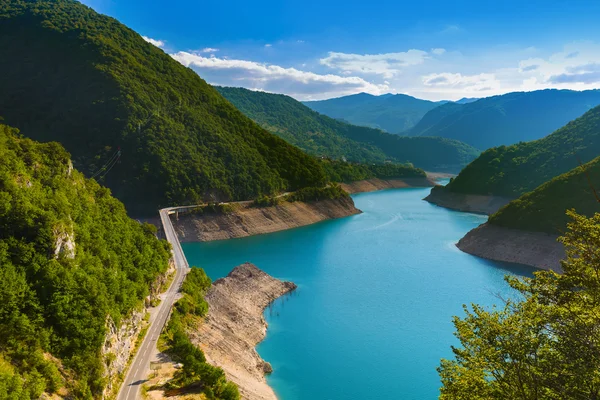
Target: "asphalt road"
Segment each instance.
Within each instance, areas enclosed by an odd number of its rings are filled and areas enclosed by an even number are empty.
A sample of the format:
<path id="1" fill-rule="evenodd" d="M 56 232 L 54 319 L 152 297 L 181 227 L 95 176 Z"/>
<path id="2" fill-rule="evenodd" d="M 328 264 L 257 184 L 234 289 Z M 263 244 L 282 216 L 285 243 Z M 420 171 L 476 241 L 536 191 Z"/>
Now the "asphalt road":
<path id="1" fill-rule="evenodd" d="M 140 398 L 140 390 L 142 385 L 146 380 L 150 373 L 150 363 L 152 357 L 156 352 L 157 341 L 165 324 L 167 323 L 171 308 L 176 300 L 182 283 L 185 276 L 189 270 L 189 266 L 181 247 L 169 217 L 169 211 L 177 208 L 168 208 L 160 210 L 160 215 L 166 238 L 172 246 L 173 254 L 176 270 L 176 275 L 171 285 L 167 290 L 162 301 L 150 320 L 150 325 L 141 345 L 134 357 L 123 383 L 117 396 L 117 400 L 132 400 Z"/>

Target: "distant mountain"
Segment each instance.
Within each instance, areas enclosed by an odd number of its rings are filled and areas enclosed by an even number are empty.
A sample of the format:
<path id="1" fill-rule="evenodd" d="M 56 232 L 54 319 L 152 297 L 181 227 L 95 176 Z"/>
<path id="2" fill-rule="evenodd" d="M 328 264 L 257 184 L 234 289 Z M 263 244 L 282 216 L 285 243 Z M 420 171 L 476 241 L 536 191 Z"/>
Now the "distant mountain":
<path id="1" fill-rule="evenodd" d="M 317 113 L 289 96 L 252 91 L 240 88 L 217 87 L 218 91 L 236 107 L 263 127 L 313 155 L 319 156 L 323 155 L 336 159 L 345 158 L 350 161 L 375 163 L 390 160 L 401 162 L 410 162 L 418 167 L 431 170 L 456 170 L 467 164 L 479 154 L 477 150 L 461 142 L 439 138 L 420 137 L 416 138 L 401 137 L 375 129 L 347 124 Z"/>
<path id="2" fill-rule="evenodd" d="M 20 129 L 23 134 L 40 141 L 60 141 L 73 156 L 73 162 L 79 170 L 105 184 L 135 215 L 154 213 L 161 206 L 193 203 L 203 200 L 244 200 L 266 194 L 325 184 L 326 174 L 315 159 L 260 127 L 241 113 L 193 71 L 183 66 L 160 49 L 148 43 L 138 34 L 112 18 L 98 14 L 90 8 L 71 0 L 34 1 L 4 0 L 0 5 L 0 111 L 7 123 Z"/>
<path id="3" fill-rule="evenodd" d="M 598 202 L 590 184 L 597 185 L 600 181 L 600 156 L 582 166 L 577 167 L 566 173 L 554 178 L 506 205 L 488 219 L 490 224 L 511 228 L 533 231 L 538 231 L 556 234 L 564 233 L 569 219 L 566 214 L 566 210 L 573 209 L 578 213 L 590 217 L 600 211 L 600 202 Z"/>
<path id="4" fill-rule="evenodd" d="M 465 104 L 477 101 L 478 100 L 480 100 L 480 98 L 470 98 L 464 97 L 466 98 L 462 98 L 454 102 L 460 104 Z"/>
<path id="5" fill-rule="evenodd" d="M 446 102 L 435 102 L 419 99 L 403 94 L 388 94 L 376 96 L 364 93 L 319 101 L 307 101 L 302 103 L 320 113 L 336 119 L 342 119 L 356 125 L 381 129 L 391 133 L 397 134 L 411 128 L 429 111 Z"/>
<path id="6" fill-rule="evenodd" d="M 453 103 L 431 110 L 406 134 L 412 136 L 438 136 L 460 140 L 482 150 L 501 145 L 509 145 L 523 141 L 529 141 L 541 138 L 564 125 L 569 121 L 580 116 L 593 107 L 600 104 L 600 90 L 577 91 L 563 90 L 543 90 L 530 92 L 518 92 L 485 98 L 466 104 Z"/>
<path id="7" fill-rule="evenodd" d="M 511 197 L 516 197 L 532 190 L 555 177 L 576 168 L 580 162 L 589 162 L 600 154 L 600 105 L 544 138 L 534 141 L 521 143 L 510 146 L 501 146 L 487 150 L 460 172 L 444 189 L 452 192 L 461 193 L 506 196 Z"/>

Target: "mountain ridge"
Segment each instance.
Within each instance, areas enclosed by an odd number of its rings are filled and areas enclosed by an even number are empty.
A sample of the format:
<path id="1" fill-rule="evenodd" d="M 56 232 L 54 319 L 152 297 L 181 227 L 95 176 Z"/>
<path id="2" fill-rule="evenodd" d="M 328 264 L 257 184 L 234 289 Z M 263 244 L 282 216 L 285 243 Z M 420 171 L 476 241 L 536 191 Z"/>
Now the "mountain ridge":
<path id="1" fill-rule="evenodd" d="M 425 113 L 443 103 L 420 99 L 404 94 L 388 94 L 377 96 L 363 93 L 330 99 L 315 101 L 305 101 L 303 104 L 320 113 L 335 119 L 340 119 L 356 125 L 378 128 L 390 133 L 397 134 L 411 128 L 422 118 Z"/>
<path id="2" fill-rule="evenodd" d="M 263 129 L 242 114 L 193 71 L 180 64 L 160 49 L 147 42 L 138 34 L 112 18 L 98 14 L 90 8 L 72 0 L 42 1 L 8 0 L 0 4 L 0 103 L 5 122 L 20 129 L 23 134 L 40 141 L 59 141 L 71 152 L 74 164 L 88 176 L 101 172 L 95 178 L 111 189 L 115 196 L 126 204 L 128 211 L 136 215 L 147 215 L 164 206 L 196 203 L 200 201 L 243 200 L 303 187 L 325 185 L 326 177 L 316 160 Z M 109 163 L 117 153 L 119 159 L 113 164 Z"/>
<path id="3" fill-rule="evenodd" d="M 351 161 L 380 163 L 387 160 L 403 163 L 409 162 L 420 168 L 431 170 L 444 170 L 448 169 L 457 170 L 477 156 L 477 150 L 461 142 L 440 138 L 411 138 L 387 133 L 376 129 L 348 124 L 319 113 L 286 95 L 252 91 L 244 88 L 216 87 L 220 92 L 241 111 L 266 129 L 278 135 L 312 155 L 329 157 L 337 159 L 345 158 Z"/>
<path id="4" fill-rule="evenodd" d="M 413 127 L 406 134 L 412 136 L 438 136 L 460 140 L 482 150 L 501 145 L 511 145 L 519 142 L 539 139 L 547 135 L 600 104 L 600 90 L 573 91 L 569 90 L 546 89 L 528 92 L 514 92 L 485 98 L 464 104 L 447 104 L 430 111 Z"/>

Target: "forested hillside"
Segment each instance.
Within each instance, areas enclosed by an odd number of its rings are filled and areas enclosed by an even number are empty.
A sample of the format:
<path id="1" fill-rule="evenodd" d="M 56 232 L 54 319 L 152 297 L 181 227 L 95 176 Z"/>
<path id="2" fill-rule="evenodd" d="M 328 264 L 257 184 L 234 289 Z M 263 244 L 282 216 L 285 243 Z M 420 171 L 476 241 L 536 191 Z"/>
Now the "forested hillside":
<path id="1" fill-rule="evenodd" d="M 410 165 L 394 164 L 389 163 L 383 164 L 361 164 L 332 160 L 324 159 L 319 161 L 326 172 L 328 179 L 333 182 L 346 183 L 374 178 L 385 179 L 414 178 L 426 178 L 426 173 L 421 169 L 416 168 Z"/>
<path id="2" fill-rule="evenodd" d="M 344 157 L 348 160 L 358 162 L 376 162 L 380 163 L 390 158 L 379 148 L 371 144 L 352 140 L 345 135 L 346 131 L 350 129 L 366 129 L 346 124 L 317 113 L 289 96 L 253 91 L 244 88 L 222 87 L 215 88 L 237 108 L 264 128 L 277 135 L 308 153 L 317 156 L 327 156 L 338 160 Z"/>
<path id="3" fill-rule="evenodd" d="M 128 218 L 123 204 L 111 196 L 110 191 L 72 168 L 68 153 L 56 142 L 41 144 L 18 136 L 16 130 L 0 124 L 0 399 L 38 399 L 42 392 L 67 392 L 77 399 L 98 397 L 106 383 L 102 375 L 105 361 L 100 354 L 107 328 L 107 317 L 111 317 L 117 324 L 149 294 L 149 287 L 158 275 L 166 271 L 170 255 L 168 243 L 155 238 L 155 227 L 140 224 Z"/>
<path id="4" fill-rule="evenodd" d="M 459 175 L 448 184 L 445 189 L 453 192 L 477 194 L 489 194 L 510 197 L 516 197 L 532 190 L 553 178 L 571 170 L 578 166 L 580 161 L 584 163 L 593 159 L 600 154 L 600 105 L 544 138 L 539 140 L 507 146 L 503 146 L 487 150 L 474 161 L 461 171 Z"/>
<path id="5" fill-rule="evenodd" d="M 261 128 L 234 107 L 192 70 L 184 67 L 158 48 L 146 42 L 140 35 L 111 18 L 101 15 L 74 0 L 4 0 L 0 5 L 0 107 L 7 124 L 20 128 L 22 134 L 41 141 L 59 141 L 71 152 L 76 168 L 111 188 L 115 196 L 125 203 L 129 212 L 136 214 L 154 213 L 159 207 L 196 202 L 200 199 L 212 200 L 247 199 L 263 194 L 325 184 L 324 172 L 313 158 Z"/>
<path id="6" fill-rule="evenodd" d="M 511 145 L 519 142 L 539 139 L 545 136 L 583 114 L 590 109 L 600 104 L 600 90 L 577 91 L 553 89 L 529 92 L 518 92 L 485 98 L 470 103 L 446 105 L 431 111 L 413 128 L 405 134 L 413 136 L 438 136 L 462 141 L 482 150 L 501 145 Z"/>
<path id="7" fill-rule="evenodd" d="M 444 103 L 419 99 L 403 94 L 388 94 L 376 96 L 365 93 L 318 101 L 307 101 L 303 103 L 314 110 L 329 117 L 345 121 L 352 124 L 381 129 L 390 133 L 397 134 L 413 127 L 429 111 Z"/>
<path id="8" fill-rule="evenodd" d="M 596 213 L 600 213 L 600 199 L 596 196 L 600 194 L 600 156 L 587 164 L 578 167 L 543 184 L 534 190 L 514 200 L 490 217 L 489 224 L 532 231 L 539 231 L 557 234 L 563 234 L 569 221 L 566 211 L 573 208 L 578 214 L 592 217 Z"/>
<path id="9" fill-rule="evenodd" d="M 333 119 L 315 112 L 289 96 L 252 91 L 246 89 L 217 87 L 219 91 L 240 110 L 262 126 L 309 153 L 318 156 L 324 155 L 334 159 L 345 158 L 350 161 L 377 163 L 387 160 L 403 163 L 409 162 L 420 168 L 431 170 L 459 170 L 479 154 L 477 150 L 461 142 L 440 138 L 408 138 L 390 134 L 377 129 L 352 125 Z"/>

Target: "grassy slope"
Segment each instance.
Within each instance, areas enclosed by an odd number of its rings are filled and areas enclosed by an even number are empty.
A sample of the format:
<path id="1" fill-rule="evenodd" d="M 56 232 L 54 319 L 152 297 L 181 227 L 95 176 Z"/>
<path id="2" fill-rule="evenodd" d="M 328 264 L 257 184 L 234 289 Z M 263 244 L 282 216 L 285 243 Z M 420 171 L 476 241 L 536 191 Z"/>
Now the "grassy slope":
<path id="1" fill-rule="evenodd" d="M 459 175 L 447 186 L 446 190 L 459 193 L 490 194 L 511 197 L 515 197 L 532 190 L 547 181 L 580 165 L 578 159 L 585 163 L 595 158 L 600 152 L 600 106 L 593 109 L 544 138 L 535 141 L 489 149 L 478 158 L 461 171 Z"/>
<path id="2" fill-rule="evenodd" d="M 600 211 L 600 204 L 591 188 L 600 189 L 600 157 L 586 164 L 561 175 L 543 184 L 531 192 L 525 194 L 507 205 L 490 217 L 489 223 L 500 226 L 533 231 L 539 231 L 557 234 L 563 234 L 570 219 L 565 214 L 566 210 L 573 208 L 580 214 L 591 216 Z M 592 187 L 588 181 L 589 176 Z"/>
<path id="3" fill-rule="evenodd" d="M 410 162 L 418 167 L 432 170 L 459 169 L 477 156 L 477 150 L 461 142 L 439 138 L 410 138 L 389 134 L 380 130 L 347 124 L 317 113 L 288 96 L 257 92 L 239 88 L 217 88 L 222 94 L 244 113 L 264 127 L 311 154 L 319 156 L 324 155 L 336 159 L 343 156 L 352 161 L 369 162 L 380 162 L 386 159 L 401 162 Z"/>
<path id="4" fill-rule="evenodd" d="M 112 189 L 114 194 L 126 204 L 128 211 L 138 214 L 150 213 L 163 206 L 194 202 L 200 199 L 241 200 L 263 194 L 325 184 L 324 173 L 314 159 L 258 126 L 236 109 L 215 90 L 190 69 L 186 68 L 156 47 L 144 41 L 140 35 L 116 21 L 72 0 L 8 0 L 0 3 L 0 106 L 7 123 L 20 128 L 23 134 L 41 141 L 58 140 L 71 152 L 75 165 L 88 176 L 98 171 L 120 147 L 123 154 L 108 174 L 100 173 L 98 179 Z"/>
<path id="5" fill-rule="evenodd" d="M 447 106 L 431 111 L 410 131 L 410 135 L 438 136 L 460 140 L 482 150 L 501 145 L 509 145 L 523 141 L 529 141 L 541 138 L 583 114 L 590 109 L 600 104 L 600 90 L 591 90 L 582 92 L 563 90 L 542 90 L 531 92 L 518 92 L 485 98 L 468 104 Z M 440 115 L 441 110 L 445 111 L 447 115 Z"/>

